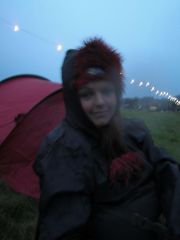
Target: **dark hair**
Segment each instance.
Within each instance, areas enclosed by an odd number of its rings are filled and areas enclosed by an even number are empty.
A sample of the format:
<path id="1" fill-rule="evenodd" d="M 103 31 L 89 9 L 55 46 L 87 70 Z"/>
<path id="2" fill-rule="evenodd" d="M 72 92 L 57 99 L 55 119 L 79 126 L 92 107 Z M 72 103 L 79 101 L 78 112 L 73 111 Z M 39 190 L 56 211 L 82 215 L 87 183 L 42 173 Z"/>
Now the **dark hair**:
<path id="1" fill-rule="evenodd" d="M 123 136 L 123 130 L 122 119 L 121 114 L 119 109 L 118 111 L 112 119 L 110 123 L 107 125 L 101 128 L 100 131 L 101 146 L 102 150 L 105 155 L 106 160 L 111 164 L 112 160 L 118 156 L 126 152 L 127 150 L 127 149 Z"/>

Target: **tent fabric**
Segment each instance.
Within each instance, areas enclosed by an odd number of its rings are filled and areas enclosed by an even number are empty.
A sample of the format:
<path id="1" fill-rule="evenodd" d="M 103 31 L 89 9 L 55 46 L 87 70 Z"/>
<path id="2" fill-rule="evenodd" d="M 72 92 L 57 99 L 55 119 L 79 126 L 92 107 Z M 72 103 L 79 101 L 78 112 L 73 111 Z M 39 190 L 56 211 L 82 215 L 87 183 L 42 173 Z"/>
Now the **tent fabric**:
<path id="1" fill-rule="evenodd" d="M 19 120 L 25 115 L 29 112 L 29 110 L 45 97 L 54 91 L 60 88 L 60 84 L 51 82 L 45 78 L 33 75 L 21 75 L 15 76 L 1 81 L 0 86 L 0 144 L 5 140 L 8 135 L 14 128 Z"/>
<path id="2" fill-rule="evenodd" d="M 0 178 L 6 182 L 16 191 L 39 199 L 40 192 L 38 179 L 33 170 L 32 167 L 40 145 L 45 136 L 58 124 L 64 116 L 65 112 L 62 89 L 61 84 L 55 83 L 38 76 L 24 75 L 22 76 L 17 76 L 2 82 L 0 86 L 0 116 L 3 116 L 1 120 L 1 125 L 0 137 L 1 141 L 0 150 Z"/>

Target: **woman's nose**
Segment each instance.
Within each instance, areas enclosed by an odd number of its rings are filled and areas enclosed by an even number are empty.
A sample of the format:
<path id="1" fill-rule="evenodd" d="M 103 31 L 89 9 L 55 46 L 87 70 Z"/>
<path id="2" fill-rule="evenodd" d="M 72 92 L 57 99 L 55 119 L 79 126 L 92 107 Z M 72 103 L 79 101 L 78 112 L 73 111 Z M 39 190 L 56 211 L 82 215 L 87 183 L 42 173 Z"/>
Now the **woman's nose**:
<path id="1" fill-rule="evenodd" d="M 103 105 L 105 103 L 103 95 L 101 93 L 97 93 L 96 95 L 95 102 L 97 105 Z"/>

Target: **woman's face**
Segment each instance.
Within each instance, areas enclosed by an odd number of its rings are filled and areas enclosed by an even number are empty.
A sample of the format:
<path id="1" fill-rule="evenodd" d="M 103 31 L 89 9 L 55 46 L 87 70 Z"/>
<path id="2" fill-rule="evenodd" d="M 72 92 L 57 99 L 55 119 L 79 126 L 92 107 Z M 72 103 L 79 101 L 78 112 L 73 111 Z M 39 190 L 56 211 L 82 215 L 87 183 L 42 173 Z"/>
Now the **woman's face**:
<path id="1" fill-rule="evenodd" d="M 89 119 L 95 126 L 100 127 L 107 125 L 109 123 L 113 116 L 116 111 L 117 105 L 117 99 L 115 91 L 115 87 L 111 82 L 104 80 L 100 80 L 98 81 L 94 81 L 90 82 L 85 85 L 82 86 L 78 92 L 79 97 L 82 108 Z"/>

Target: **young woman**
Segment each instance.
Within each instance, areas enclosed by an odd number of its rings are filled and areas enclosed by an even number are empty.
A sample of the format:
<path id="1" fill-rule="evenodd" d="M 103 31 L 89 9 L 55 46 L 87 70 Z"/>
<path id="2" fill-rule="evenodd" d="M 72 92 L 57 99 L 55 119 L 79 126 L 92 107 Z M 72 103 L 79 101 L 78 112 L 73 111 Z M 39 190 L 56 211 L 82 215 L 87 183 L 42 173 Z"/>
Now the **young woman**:
<path id="1" fill-rule="evenodd" d="M 66 115 L 64 120 L 46 139 L 42 145 L 34 167 L 36 172 L 39 176 L 41 188 L 40 209 L 37 233 L 37 240 L 65 240 L 69 239 L 104 240 L 118 240 L 122 239 L 131 240 L 147 240 L 164 239 L 170 237 L 180 239 L 180 173 L 178 164 L 165 153 L 154 145 L 147 128 L 141 121 L 123 119 L 120 114 L 120 105 L 123 88 L 123 73 L 121 56 L 101 39 L 96 38 L 85 42 L 83 46 L 75 50 L 68 50 L 62 68 L 62 75 L 64 90 L 64 99 L 66 110 Z M 163 225 L 159 220 L 163 217 Z"/>

